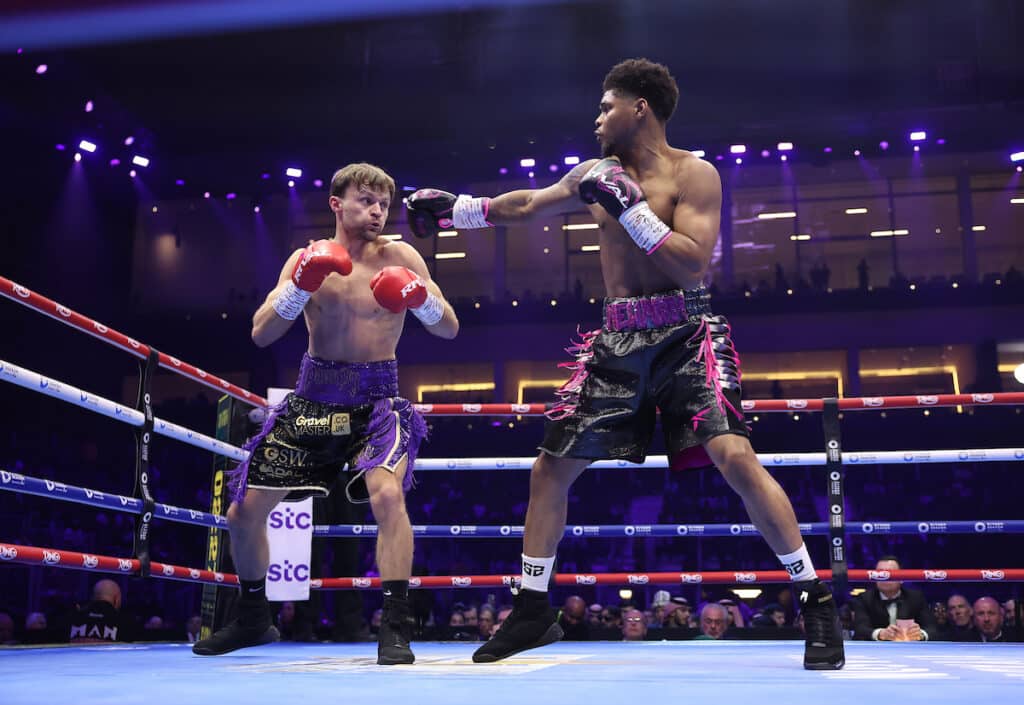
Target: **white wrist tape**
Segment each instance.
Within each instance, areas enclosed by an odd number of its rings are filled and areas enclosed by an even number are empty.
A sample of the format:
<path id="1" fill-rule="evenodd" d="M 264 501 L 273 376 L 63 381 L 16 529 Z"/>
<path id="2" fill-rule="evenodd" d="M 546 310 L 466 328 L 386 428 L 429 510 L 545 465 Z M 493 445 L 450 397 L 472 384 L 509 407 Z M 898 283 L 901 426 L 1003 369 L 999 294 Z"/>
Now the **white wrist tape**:
<path id="1" fill-rule="evenodd" d="M 429 326 L 438 323 L 442 318 L 444 314 L 444 305 L 439 298 L 428 292 L 427 299 L 420 307 L 409 309 L 423 324 Z"/>
<path id="2" fill-rule="evenodd" d="M 272 303 L 273 308 L 281 318 L 288 320 L 295 320 L 302 312 L 305 306 L 311 297 L 311 293 L 299 288 L 291 281 L 289 280 L 284 291 L 275 298 Z"/>
<path id="3" fill-rule="evenodd" d="M 641 201 L 628 209 L 619 217 L 619 221 L 636 244 L 648 254 L 653 252 L 665 242 L 672 232 L 671 228 L 653 213 L 646 201 Z"/>
<path id="4" fill-rule="evenodd" d="M 457 197 L 453 207 L 453 224 L 456 229 L 469 229 L 490 227 L 491 223 L 487 222 L 487 215 L 490 199 L 485 197 L 474 197 L 463 194 Z"/>

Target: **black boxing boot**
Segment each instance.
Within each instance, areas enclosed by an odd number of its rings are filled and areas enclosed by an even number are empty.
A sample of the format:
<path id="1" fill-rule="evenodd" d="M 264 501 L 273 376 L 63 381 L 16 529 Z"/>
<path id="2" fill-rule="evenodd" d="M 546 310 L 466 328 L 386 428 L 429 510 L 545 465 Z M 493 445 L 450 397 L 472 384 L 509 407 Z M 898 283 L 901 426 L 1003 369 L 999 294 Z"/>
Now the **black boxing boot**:
<path id="1" fill-rule="evenodd" d="M 838 670 L 843 668 L 845 661 L 844 648 L 838 611 L 830 589 L 818 579 L 810 581 L 795 583 L 794 586 L 798 593 L 801 612 L 803 616 L 806 639 L 805 643 L 804 668 L 808 670 Z"/>
<path id="2" fill-rule="evenodd" d="M 550 604 L 548 593 L 521 588 L 517 589 L 513 588 L 513 609 L 500 628 L 491 639 L 481 646 L 471 657 L 475 663 L 487 663 L 500 660 L 529 649 L 537 648 L 560 640 L 564 634 L 557 620 L 557 613 Z"/>
<path id="3" fill-rule="evenodd" d="M 280 637 L 278 630 L 272 623 L 269 603 L 261 592 L 259 599 L 240 599 L 236 607 L 236 618 L 226 626 L 207 638 L 196 642 L 192 648 L 194 654 L 205 656 L 221 655 L 239 649 L 278 641 Z"/>

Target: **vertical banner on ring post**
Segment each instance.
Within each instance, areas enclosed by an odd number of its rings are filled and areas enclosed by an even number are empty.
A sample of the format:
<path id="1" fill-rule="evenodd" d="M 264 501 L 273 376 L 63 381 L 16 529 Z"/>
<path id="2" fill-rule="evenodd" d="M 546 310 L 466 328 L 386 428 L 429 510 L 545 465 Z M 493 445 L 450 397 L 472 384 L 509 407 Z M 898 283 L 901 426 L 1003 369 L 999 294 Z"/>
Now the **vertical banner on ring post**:
<path id="1" fill-rule="evenodd" d="M 305 601 L 309 599 L 311 554 L 313 527 L 313 498 L 309 497 L 298 502 L 280 502 L 269 514 L 266 525 L 269 548 L 269 564 L 266 582 L 266 594 L 269 600 L 277 602 L 286 601 Z M 274 406 L 283 401 L 290 389 L 272 387 L 268 389 L 267 398 L 269 405 Z"/>
<path id="2" fill-rule="evenodd" d="M 828 477 L 829 535 L 830 560 L 832 573 L 833 593 L 839 600 L 844 601 L 847 590 L 847 569 L 845 525 L 844 482 L 838 398 L 828 398 L 824 400 L 823 417 L 823 427 L 826 455 L 826 470 Z"/>
<path id="3" fill-rule="evenodd" d="M 213 464 L 213 471 L 210 512 L 215 516 L 221 516 L 225 514 L 228 504 L 228 491 L 226 477 L 230 460 L 223 455 L 215 454 Z M 222 590 L 215 584 L 204 584 L 201 599 L 201 621 L 200 638 L 208 638 L 217 627 L 219 612 L 226 612 L 223 603 L 218 611 L 218 597 Z M 215 438 L 227 443 L 232 443 L 232 427 L 233 411 L 237 404 L 229 395 L 223 395 L 218 399 Z M 225 545 L 224 538 L 224 530 L 216 527 L 209 527 L 208 532 L 205 569 L 216 573 L 221 572 Z"/>
<path id="4" fill-rule="evenodd" d="M 137 522 L 134 543 L 134 554 L 140 563 L 140 577 L 148 576 L 150 571 L 149 535 L 155 504 L 149 486 L 149 471 L 150 445 L 153 434 L 154 419 L 151 400 L 151 384 L 152 374 L 159 364 L 159 353 L 151 347 L 147 359 L 140 361 L 140 381 L 136 409 L 144 414 L 144 424 L 136 429 L 136 481 L 133 495 L 142 500 L 142 511 Z"/>

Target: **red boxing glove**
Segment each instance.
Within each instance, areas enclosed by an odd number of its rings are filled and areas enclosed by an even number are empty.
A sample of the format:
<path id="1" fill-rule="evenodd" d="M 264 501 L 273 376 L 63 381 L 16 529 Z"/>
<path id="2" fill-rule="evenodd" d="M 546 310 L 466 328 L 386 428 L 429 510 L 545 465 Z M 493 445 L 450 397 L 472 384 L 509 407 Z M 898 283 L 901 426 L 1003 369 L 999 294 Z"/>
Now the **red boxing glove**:
<path id="1" fill-rule="evenodd" d="M 370 286 L 376 300 L 380 305 L 393 313 L 400 313 L 409 308 L 417 308 L 423 305 L 429 293 L 423 281 L 413 272 L 405 267 L 399 266 L 388 266 L 377 273 L 370 281 Z"/>
<path id="2" fill-rule="evenodd" d="M 294 321 L 302 311 L 313 293 L 317 291 L 330 273 L 336 272 L 344 276 L 350 274 L 353 268 L 352 261 L 345 247 L 336 241 L 323 239 L 310 244 L 303 252 L 292 272 L 291 279 L 280 293 L 272 302 L 272 306 L 281 318 Z"/>
<path id="3" fill-rule="evenodd" d="M 396 314 L 401 313 L 408 309 L 426 325 L 434 325 L 444 316 L 444 306 L 440 299 L 429 292 L 424 281 L 414 272 L 402 266 L 390 266 L 384 268 L 373 277 L 370 283 L 376 301 L 384 308 Z"/>
<path id="4" fill-rule="evenodd" d="M 312 243 L 304 250 L 291 275 L 292 281 L 298 288 L 311 293 L 318 290 L 327 276 L 332 272 L 336 272 L 344 276 L 350 274 L 353 268 L 352 262 L 349 254 L 344 246 L 333 240 L 324 239 Z"/>

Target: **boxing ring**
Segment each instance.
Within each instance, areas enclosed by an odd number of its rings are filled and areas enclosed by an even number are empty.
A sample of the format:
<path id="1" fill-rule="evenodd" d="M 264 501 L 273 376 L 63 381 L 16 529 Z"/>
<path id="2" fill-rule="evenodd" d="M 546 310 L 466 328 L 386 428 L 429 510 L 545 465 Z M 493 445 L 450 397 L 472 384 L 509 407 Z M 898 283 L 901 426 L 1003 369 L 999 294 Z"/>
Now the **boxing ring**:
<path id="1" fill-rule="evenodd" d="M 846 667 L 840 671 L 803 671 L 801 645 L 794 642 L 563 642 L 493 664 L 471 664 L 472 644 L 417 642 L 415 666 L 378 668 L 370 644 L 274 644 L 207 659 L 192 656 L 187 644 L 128 644 L 0 649 L 0 704 L 38 702 L 40 696 L 80 703 L 133 701 L 168 702 L 240 694 L 244 702 L 279 702 L 295 697 L 338 696 L 391 701 L 448 702 L 461 698 L 493 697 L 496 677 L 518 700 L 589 699 L 613 703 L 630 698 L 710 697 L 729 702 L 791 703 L 802 697 L 853 703 L 869 698 L 926 699 L 938 703 L 1018 697 L 1024 692 L 1024 644 L 847 643 Z M 206 527 L 212 533 L 227 530 L 223 503 L 204 510 L 154 502 L 149 483 L 149 446 L 156 434 L 188 444 L 234 462 L 246 458 L 242 448 L 154 416 L 149 383 L 154 368 L 167 369 L 256 408 L 267 405 L 262 397 L 144 344 L 0 276 L 0 295 L 126 351 L 141 361 L 138 403 L 133 408 L 1 359 L 0 380 L 43 394 L 136 428 L 137 443 L 136 491 L 132 497 L 0 469 L 0 489 L 131 514 L 137 518 L 133 555 L 112 556 L 6 542 L 0 534 L 0 563 L 16 563 L 175 580 L 217 586 L 238 584 L 231 573 L 161 562 L 148 553 L 154 519 Z M 771 412 L 812 411 L 822 413 L 823 452 L 758 454 L 767 468 L 822 466 L 827 480 L 830 521 L 800 524 L 802 534 L 829 536 L 830 567 L 818 575 L 837 584 L 895 579 L 928 582 L 1024 582 L 1024 568 L 998 566 L 961 569 L 847 570 L 846 543 L 848 536 L 874 534 L 1024 534 L 1024 520 L 991 518 L 950 521 L 846 522 L 843 502 L 847 469 L 868 465 L 1023 461 L 1024 448 L 972 448 L 952 450 L 842 451 L 839 411 L 956 406 L 1021 405 L 1024 393 L 743 401 L 743 411 Z M 557 574 L 557 585 L 669 585 L 789 583 L 787 572 L 738 569 L 734 570 Z M 742 538 L 758 535 L 751 523 L 721 524 L 567 525 L 566 537 L 690 538 L 716 536 Z M 418 459 L 417 471 L 527 472 L 533 457 Z M 539 416 L 546 410 L 543 404 L 419 404 L 425 415 Z M 523 526 L 413 525 L 414 536 L 458 540 L 477 538 L 521 539 Z M 518 575 L 442 575 L 412 577 L 412 588 L 465 588 L 510 586 Z M 378 578 L 341 576 L 313 580 L 313 590 L 379 588 Z M 314 535 L 325 537 L 374 537 L 375 525 L 315 525 Z M 600 460 L 592 468 L 643 470 L 668 468 L 666 456 L 651 456 L 644 464 Z"/>

